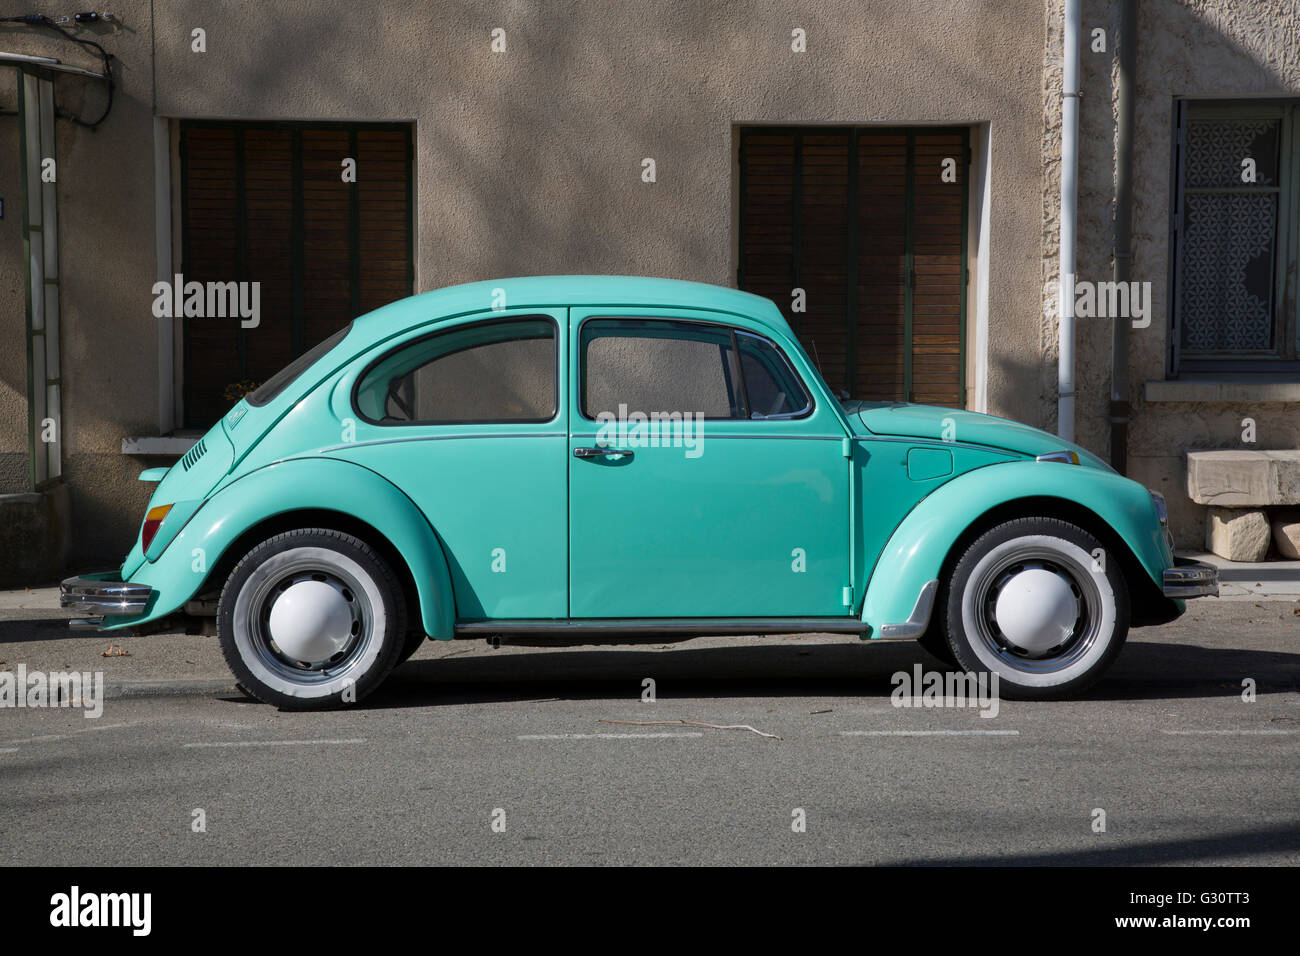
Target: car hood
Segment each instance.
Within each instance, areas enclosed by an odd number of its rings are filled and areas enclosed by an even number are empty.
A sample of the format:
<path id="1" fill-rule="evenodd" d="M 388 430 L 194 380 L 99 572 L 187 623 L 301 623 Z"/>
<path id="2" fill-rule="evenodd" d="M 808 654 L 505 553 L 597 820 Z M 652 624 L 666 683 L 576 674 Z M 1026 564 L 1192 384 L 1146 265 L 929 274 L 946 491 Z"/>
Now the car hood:
<path id="1" fill-rule="evenodd" d="M 847 402 L 844 408 L 851 418 L 856 417 L 869 432 L 876 435 L 913 437 L 923 439 L 955 441 L 992 447 L 1034 456 L 1065 450 L 1076 451 L 1082 464 L 1111 471 L 1109 465 L 1082 447 L 1041 430 L 1009 420 L 971 412 L 940 407 L 905 403 L 867 402 Z"/>

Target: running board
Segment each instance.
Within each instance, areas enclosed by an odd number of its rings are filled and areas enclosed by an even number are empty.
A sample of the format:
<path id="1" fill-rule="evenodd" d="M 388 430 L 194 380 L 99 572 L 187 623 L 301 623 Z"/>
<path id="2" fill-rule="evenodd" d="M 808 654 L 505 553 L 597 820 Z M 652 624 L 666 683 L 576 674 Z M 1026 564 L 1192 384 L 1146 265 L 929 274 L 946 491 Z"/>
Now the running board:
<path id="1" fill-rule="evenodd" d="M 862 634 L 871 628 L 857 618 L 827 617 L 823 618 L 664 618 L 521 620 L 498 620 L 463 622 L 456 625 L 455 630 L 458 635 L 541 634 L 587 633 L 620 634 L 688 633 L 702 635 L 731 635 L 809 633 L 829 633 Z"/>

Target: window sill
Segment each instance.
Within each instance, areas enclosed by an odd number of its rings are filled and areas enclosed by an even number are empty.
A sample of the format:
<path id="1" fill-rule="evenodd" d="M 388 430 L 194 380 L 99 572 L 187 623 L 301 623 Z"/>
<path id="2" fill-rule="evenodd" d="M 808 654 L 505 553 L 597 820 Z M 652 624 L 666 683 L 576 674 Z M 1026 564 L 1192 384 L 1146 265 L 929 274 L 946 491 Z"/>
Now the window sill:
<path id="1" fill-rule="evenodd" d="M 122 442 L 122 455 L 172 456 L 181 457 L 197 442 L 201 435 L 196 433 L 192 435 L 179 435 L 132 437 L 123 437 Z"/>
<path id="2" fill-rule="evenodd" d="M 1197 377 L 1164 381 L 1147 381 L 1144 386 L 1144 400 L 1150 403 L 1300 403 L 1300 382 L 1295 375 L 1225 374 L 1216 375 L 1204 374 Z"/>

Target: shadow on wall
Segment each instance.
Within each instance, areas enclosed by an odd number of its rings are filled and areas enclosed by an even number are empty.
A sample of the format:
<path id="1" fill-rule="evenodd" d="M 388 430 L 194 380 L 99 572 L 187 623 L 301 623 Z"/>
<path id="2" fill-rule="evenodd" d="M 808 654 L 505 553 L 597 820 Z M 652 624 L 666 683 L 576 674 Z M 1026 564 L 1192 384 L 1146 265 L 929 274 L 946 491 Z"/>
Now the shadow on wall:
<path id="1" fill-rule="evenodd" d="M 1054 432 L 1056 421 L 1056 364 L 1045 355 L 1036 363 L 1020 361 L 1004 353 L 990 354 L 988 373 L 989 414 L 1009 418 L 1034 427 Z M 1032 419 L 1017 409 L 1027 410 L 1034 415 Z M 1015 405 L 1008 408 L 1013 400 Z"/>

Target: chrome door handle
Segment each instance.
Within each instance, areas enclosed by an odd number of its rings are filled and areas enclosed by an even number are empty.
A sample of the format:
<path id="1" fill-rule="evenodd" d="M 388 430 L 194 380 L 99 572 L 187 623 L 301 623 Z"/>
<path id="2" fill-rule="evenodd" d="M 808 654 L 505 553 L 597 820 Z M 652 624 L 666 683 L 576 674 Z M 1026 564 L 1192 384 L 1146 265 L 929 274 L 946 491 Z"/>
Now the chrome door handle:
<path id="1" fill-rule="evenodd" d="M 633 451 L 614 448 L 594 447 L 576 447 L 573 451 L 573 456 L 582 459 L 586 459 L 617 455 L 620 456 L 625 456 L 630 459 L 634 457 Z"/>

